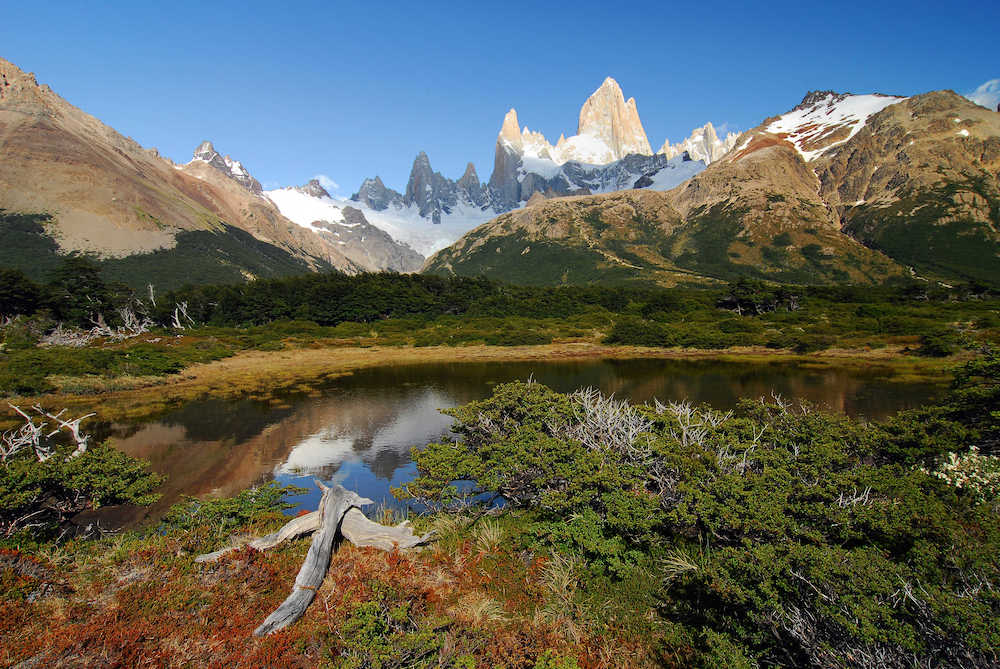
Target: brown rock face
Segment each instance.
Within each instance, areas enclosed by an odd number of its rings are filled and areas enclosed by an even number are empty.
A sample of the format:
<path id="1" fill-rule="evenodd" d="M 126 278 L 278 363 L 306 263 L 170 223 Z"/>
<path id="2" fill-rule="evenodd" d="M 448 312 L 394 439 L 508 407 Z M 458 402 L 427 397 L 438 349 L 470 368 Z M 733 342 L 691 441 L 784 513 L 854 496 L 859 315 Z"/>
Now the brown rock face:
<path id="1" fill-rule="evenodd" d="M 0 208 L 13 212 L 52 214 L 52 233 L 63 252 L 80 251 L 107 257 L 119 257 L 173 247 L 178 231 L 217 230 L 225 222 L 310 263 L 322 261 L 351 272 L 354 266 L 332 246 L 282 217 L 272 204 L 205 162 L 197 161 L 180 168 L 76 108 L 6 60 L 0 59 Z"/>

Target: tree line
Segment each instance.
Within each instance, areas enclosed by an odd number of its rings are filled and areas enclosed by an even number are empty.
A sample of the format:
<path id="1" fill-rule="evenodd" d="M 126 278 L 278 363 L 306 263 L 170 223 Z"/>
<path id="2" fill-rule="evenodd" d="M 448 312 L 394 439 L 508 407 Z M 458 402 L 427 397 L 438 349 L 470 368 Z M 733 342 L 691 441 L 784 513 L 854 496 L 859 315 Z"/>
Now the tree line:
<path id="1" fill-rule="evenodd" d="M 630 312 L 647 319 L 664 314 L 724 310 L 741 316 L 799 309 L 804 301 L 860 304 L 927 303 L 997 297 L 997 291 L 977 283 L 951 287 L 920 282 L 899 282 L 882 286 L 780 286 L 746 278 L 726 286 L 664 288 L 650 285 L 516 286 L 481 277 L 449 277 L 381 272 L 350 276 L 333 272 L 252 281 L 242 284 L 188 286 L 159 295 L 152 284 L 141 294 L 123 284 L 105 281 L 98 266 L 81 256 L 67 257 L 44 284 L 35 282 L 18 270 L 0 269 L 0 316 L 26 315 L 45 312 L 59 322 L 86 328 L 98 321 L 116 325 L 123 306 L 135 305 L 157 325 L 170 326 L 180 304 L 194 323 L 230 326 L 259 325 L 282 320 L 303 320 L 325 325 L 352 322 L 368 323 L 395 318 L 456 315 L 541 318 L 566 317 L 600 308 L 612 313 Z"/>

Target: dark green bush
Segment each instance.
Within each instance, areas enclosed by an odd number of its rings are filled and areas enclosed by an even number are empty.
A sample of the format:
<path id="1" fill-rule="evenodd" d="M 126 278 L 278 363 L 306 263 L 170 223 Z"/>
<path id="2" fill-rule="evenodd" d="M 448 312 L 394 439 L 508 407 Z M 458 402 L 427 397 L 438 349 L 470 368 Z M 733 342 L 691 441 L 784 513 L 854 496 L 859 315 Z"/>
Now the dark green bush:
<path id="1" fill-rule="evenodd" d="M 793 349 L 797 353 L 808 353 L 828 349 L 836 343 L 836 339 L 831 336 L 809 335 L 804 335 L 795 339 Z"/>
<path id="2" fill-rule="evenodd" d="M 611 330 L 604 339 L 604 343 L 657 347 L 665 347 L 675 345 L 669 329 L 660 323 L 634 318 L 624 317 L 616 320 Z"/>
<path id="3" fill-rule="evenodd" d="M 153 492 L 163 478 L 148 471 L 148 465 L 106 445 L 92 446 L 78 457 L 67 459 L 71 447 L 61 447 L 47 460 L 40 463 L 31 449 L 0 462 L 0 541 L 7 543 L 26 541 L 34 542 L 52 538 L 69 518 L 85 509 L 124 503 L 148 505 L 160 497 Z"/>
<path id="4" fill-rule="evenodd" d="M 922 335 L 920 339 L 920 345 L 916 352 L 919 355 L 931 357 L 945 357 L 956 353 L 960 347 L 955 335 L 952 331 L 940 330 L 935 332 Z"/>
<path id="5" fill-rule="evenodd" d="M 673 627 L 670 638 L 683 645 L 673 653 L 701 666 L 893 666 L 992 667 L 1000 660 L 1000 591 L 982 585 L 1000 580 L 1000 518 L 991 506 L 913 466 L 916 461 L 964 439 L 961 434 L 927 432 L 921 424 L 928 410 L 982 444 L 995 436 L 998 367 L 995 356 L 966 368 L 949 400 L 940 407 L 904 415 L 885 428 L 782 403 L 745 402 L 733 417 L 685 406 L 633 407 L 588 393 L 563 395 L 536 384 L 499 385 L 491 398 L 454 409 L 456 440 L 432 444 L 413 453 L 419 476 L 406 488 L 407 494 L 432 504 L 448 504 L 473 495 L 503 499 L 509 509 L 527 509 L 530 534 L 543 544 L 584 558 L 593 578 L 628 579 L 639 572 L 656 574 L 662 584 L 659 611 Z"/>

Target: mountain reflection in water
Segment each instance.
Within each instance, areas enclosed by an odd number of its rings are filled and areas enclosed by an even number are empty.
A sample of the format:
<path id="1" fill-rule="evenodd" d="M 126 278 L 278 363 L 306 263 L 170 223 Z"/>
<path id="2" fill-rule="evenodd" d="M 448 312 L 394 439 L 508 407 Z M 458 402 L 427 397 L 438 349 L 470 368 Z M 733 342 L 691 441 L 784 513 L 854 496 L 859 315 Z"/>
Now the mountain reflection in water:
<path id="1" fill-rule="evenodd" d="M 494 384 L 530 377 L 561 392 L 592 386 L 635 402 L 687 399 L 725 409 L 733 408 L 741 398 L 755 399 L 777 393 L 787 398 L 804 399 L 836 412 L 876 419 L 926 402 L 941 391 L 937 385 L 892 382 L 861 370 L 830 369 L 810 370 L 787 364 L 755 364 L 645 359 L 507 363 L 466 363 L 415 365 L 367 369 L 336 380 L 316 393 L 285 396 L 280 404 L 251 400 L 197 400 L 148 422 L 105 426 L 113 446 L 150 462 L 153 470 L 167 475 L 160 502 L 148 512 L 134 512 L 154 519 L 183 496 L 226 496 L 271 479 L 307 487 L 311 492 L 293 500 L 301 507 L 314 509 L 319 496 L 311 479 L 335 480 L 379 502 L 395 503 L 389 491 L 415 476 L 409 449 L 449 436 L 451 419 L 438 411 L 488 396 Z M 142 519 L 137 515 L 120 520 L 131 523 Z"/>

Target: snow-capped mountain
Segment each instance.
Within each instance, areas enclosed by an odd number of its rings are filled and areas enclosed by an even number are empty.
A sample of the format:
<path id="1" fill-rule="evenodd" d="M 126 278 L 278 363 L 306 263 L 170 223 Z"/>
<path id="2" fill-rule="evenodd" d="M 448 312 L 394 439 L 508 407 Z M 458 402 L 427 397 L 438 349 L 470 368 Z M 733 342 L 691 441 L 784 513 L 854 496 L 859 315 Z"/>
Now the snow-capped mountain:
<path id="1" fill-rule="evenodd" d="M 606 165 L 622 159 L 629 155 L 653 155 L 652 150 L 638 114 L 635 98 L 625 99 L 619 84 L 609 76 L 602 84 L 586 101 L 580 110 L 577 134 L 568 138 L 561 136 L 555 145 L 550 144 L 541 133 L 519 128 L 516 111 L 512 108 L 506 116 L 498 139 L 506 142 L 525 157 L 552 162 L 558 165 L 571 161 L 591 165 Z"/>
<path id="2" fill-rule="evenodd" d="M 640 119 L 634 97 L 626 100 L 617 81 L 608 77 L 581 107 L 576 136 L 561 136 L 554 146 L 542 134 L 521 126 L 514 108 L 505 115 L 496 141 L 494 167 L 488 183 L 481 182 L 473 164 L 469 162 L 463 175 L 455 181 L 433 170 L 428 154 L 421 151 L 414 160 L 404 192 L 388 189 L 378 176 L 365 180 L 349 200 L 332 197 L 315 179 L 304 186 L 265 191 L 239 161 L 219 154 L 210 142 L 202 142 L 184 169 L 209 167 L 254 194 L 267 197 L 287 219 L 320 236 L 363 269 L 409 271 L 417 269 L 423 256 L 429 256 L 453 243 L 470 230 L 500 214 L 523 206 L 531 199 L 605 193 L 629 189 L 668 190 L 695 175 L 733 146 L 734 134 L 721 141 L 710 124 L 696 130 L 684 144 L 672 146 L 665 142 L 664 149 L 654 155 Z"/>
<path id="3" fill-rule="evenodd" d="M 511 109 L 504 117 L 496 142 L 493 171 L 487 184 L 481 183 L 471 162 L 457 182 L 433 171 L 427 154 L 422 152 L 415 158 L 405 192 L 390 189 L 377 177 L 366 179 L 352 197 L 370 221 L 423 253 L 431 254 L 453 242 L 465 232 L 500 214 L 523 206 L 536 194 L 547 197 L 603 193 L 636 188 L 667 190 L 681 183 L 732 148 L 736 134 L 720 141 L 710 123 L 694 132 L 683 150 L 665 144 L 665 150 L 654 155 L 640 119 L 634 97 L 626 100 L 617 81 L 608 77 L 581 107 L 576 136 L 561 136 L 554 146 L 541 133 L 520 125 L 516 110 Z M 427 231 L 428 222 L 442 227 Z"/>
<path id="4" fill-rule="evenodd" d="M 686 153 L 694 160 L 701 160 L 707 165 L 721 158 L 735 146 L 738 139 L 739 133 L 728 133 L 725 138 L 719 138 L 713 124 L 709 122 L 700 128 L 696 128 L 688 138 L 681 142 L 674 144 L 670 144 L 669 139 L 665 140 L 659 151 L 659 153 L 671 158 Z"/>
<path id="5" fill-rule="evenodd" d="M 777 135 L 791 143 L 805 160 L 809 162 L 831 149 L 850 140 L 864 127 L 869 117 L 907 98 L 876 94 L 862 95 L 838 94 L 831 91 L 817 91 L 811 93 L 792 111 L 780 116 L 765 128 L 765 132 Z"/>
<path id="6" fill-rule="evenodd" d="M 424 256 L 399 239 L 404 237 L 398 234 L 394 235 L 369 222 L 362 210 L 350 203 L 332 198 L 317 180 L 313 179 L 303 186 L 278 189 L 264 192 L 265 196 L 275 204 L 283 215 L 294 223 L 315 233 L 334 245 L 345 256 L 367 271 L 388 270 L 402 272 L 413 272 L 421 266 Z"/>
<path id="7" fill-rule="evenodd" d="M 681 151 L 653 153 L 638 114 L 634 97 L 626 101 L 618 83 L 609 76 L 586 101 L 580 111 L 577 134 L 568 138 L 561 136 L 554 146 L 542 134 L 521 126 L 515 108 L 507 112 L 497 139 L 493 172 L 489 182 L 491 204 L 498 213 L 515 209 L 538 192 L 546 196 L 601 193 L 634 188 L 670 189 L 701 170 L 715 157 L 725 152 L 719 149 L 686 155 Z"/>
<path id="8" fill-rule="evenodd" d="M 633 280 L 669 284 L 737 279 L 748 275 L 781 282 L 874 284 L 913 274 L 943 281 L 1000 282 L 1000 237 L 995 220 L 1000 190 L 1000 115 L 947 90 L 906 97 L 840 94 L 826 91 L 809 93 L 793 110 L 767 119 L 738 138 L 736 146 L 698 174 L 666 193 L 648 189 L 548 200 L 500 216 L 429 259 L 422 271 L 447 275 L 483 275 L 500 280 L 551 285 Z"/>

